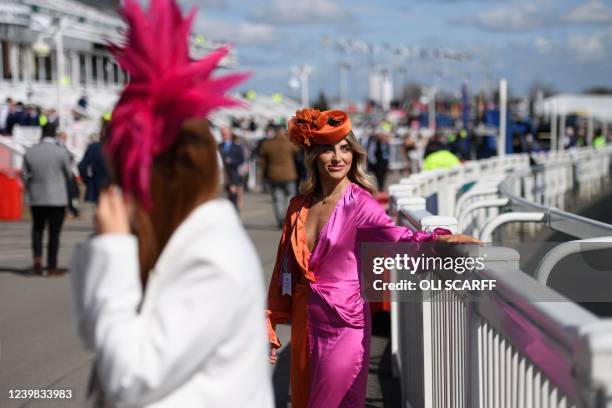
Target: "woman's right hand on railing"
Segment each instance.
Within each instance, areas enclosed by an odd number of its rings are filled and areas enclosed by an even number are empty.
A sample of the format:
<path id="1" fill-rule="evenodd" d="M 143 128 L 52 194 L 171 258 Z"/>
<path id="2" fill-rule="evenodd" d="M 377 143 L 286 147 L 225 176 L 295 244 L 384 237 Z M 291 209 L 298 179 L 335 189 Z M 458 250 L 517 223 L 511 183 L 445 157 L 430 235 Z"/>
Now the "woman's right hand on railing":
<path id="1" fill-rule="evenodd" d="M 482 243 L 481 241 L 474 237 L 468 235 L 460 234 L 456 234 L 452 235 L 441 235 L 437 236 L 436 240 L 440 242 L 453 243 L 463 244 Z"/>

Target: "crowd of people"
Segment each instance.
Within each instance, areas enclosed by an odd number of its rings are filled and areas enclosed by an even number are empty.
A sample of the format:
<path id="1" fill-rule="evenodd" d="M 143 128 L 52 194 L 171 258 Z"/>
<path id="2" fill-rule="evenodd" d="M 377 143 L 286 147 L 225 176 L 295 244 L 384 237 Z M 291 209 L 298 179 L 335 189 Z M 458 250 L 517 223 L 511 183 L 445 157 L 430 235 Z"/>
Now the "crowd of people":
<path id="1" fill-rule="evenodd" d="M 57 127 L 59 123 L 58 115 L 55 109 L 51 109 L 45 110 L 38 106 L 31 104 L 25 104 L 20 101 L 16 102 L 9 96 L 0 107 L 0 135 L 11 135 L 15 126 L 43 127 L 48 124 L 53 125 Z"/>

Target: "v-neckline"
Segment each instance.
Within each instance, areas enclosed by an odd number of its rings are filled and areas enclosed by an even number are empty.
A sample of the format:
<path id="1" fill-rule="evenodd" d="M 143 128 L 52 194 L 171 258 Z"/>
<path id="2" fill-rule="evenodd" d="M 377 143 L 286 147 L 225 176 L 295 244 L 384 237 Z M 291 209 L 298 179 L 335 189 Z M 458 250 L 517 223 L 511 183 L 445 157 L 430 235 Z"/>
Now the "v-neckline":
<path id="1" fill-rule="evenodd" d="M 327 229 L 331 220 L 337 211 L 340 203 L 344 198 L 352 184 L 350 181 L 345 187 L 326 221 L 321 229 L 317 235 L 316 240 L 314 243 L 313 249 L 311 251 L 308 242 L 308 238 L 309 237 L 305 236 L 306 248 L 309 254 L 309 258 L 312 258 L 312 256 L 316 251 L 319 246 L 324 233 Z M 310 209 L 312 205 L 314 198 L 314 194 L 311 194 L 308 207 L 310 208 L 306 215 L 304 221 L 304 233 L 306 236 L 306 227 L 310 213 Z"/>

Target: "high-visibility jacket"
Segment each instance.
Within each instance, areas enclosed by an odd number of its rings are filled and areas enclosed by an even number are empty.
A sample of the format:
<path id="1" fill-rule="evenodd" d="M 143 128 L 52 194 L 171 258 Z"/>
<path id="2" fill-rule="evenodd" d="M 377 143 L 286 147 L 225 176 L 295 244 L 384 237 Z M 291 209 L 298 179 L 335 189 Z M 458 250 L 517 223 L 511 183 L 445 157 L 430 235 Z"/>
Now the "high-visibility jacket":
<path id="1" fill-rule="evenodd" d="M 430 154 L 425 158 L 423 165 L 423 170 L 428 171 L 443 168 L 451 168 L 456 166 L 460 164 L 459 158 L 448 150 L 440 150 Z"/>

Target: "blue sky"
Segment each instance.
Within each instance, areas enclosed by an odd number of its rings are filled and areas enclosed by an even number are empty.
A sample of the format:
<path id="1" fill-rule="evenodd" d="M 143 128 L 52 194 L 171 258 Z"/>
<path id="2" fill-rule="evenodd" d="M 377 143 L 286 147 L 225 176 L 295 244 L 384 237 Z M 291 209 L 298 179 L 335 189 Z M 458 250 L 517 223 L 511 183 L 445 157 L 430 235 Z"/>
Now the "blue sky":
<path id="1" fill-rule="evenodd" d="M 312 97 L 322 90 L 332 97 L 337 97 L 339 92 L 339 61 L 350 62 L 349 80 L 350 98 L 355 101 L 367 95 L 367 74 L 372 69 L 387 69 L 393 73 L 397 85 L 406 79 L 456 92 L 466 77 L 472 90 L 491 89 L 501 76 L 508 78 L 512 94 L 524 95 L 535 80 L 547 83 L 562 92 L 577 92 L 592 86 L 612 86 L 612 0 L 303 0 L 178 0 L 185 8 L 195 5 L 200 9 L 195 29 L 210 39 L 230 41 L 236 45 L 241 69 L 253 72 L 254 76 L 243 88 L 250 88 L 262 93 L 280 92 L 298 95 L 287 87 L 293 65 L 308 64 L 314 68 L 310 83 Z M 412 50 L 447 50 L 471 56 L 471 61 L 395 56 L 387 50 L 396 50 L 400 45 Z M 382 51 L 369 57 L 359 52 L 344 53 L 334 44 L 343 41 L 361 41 Z"/>

